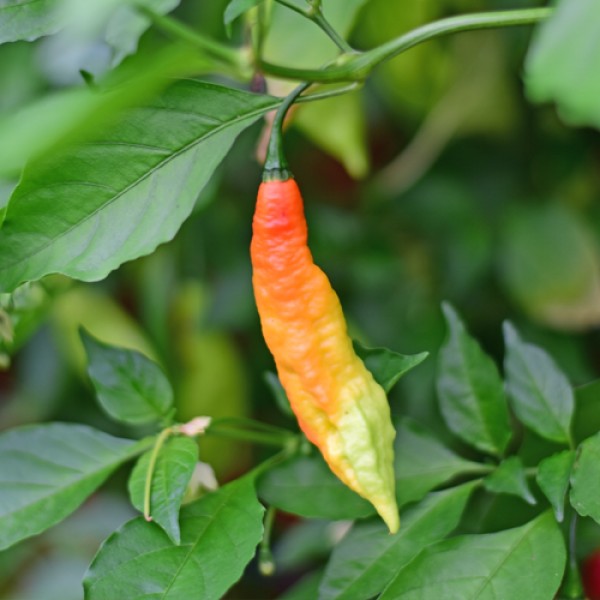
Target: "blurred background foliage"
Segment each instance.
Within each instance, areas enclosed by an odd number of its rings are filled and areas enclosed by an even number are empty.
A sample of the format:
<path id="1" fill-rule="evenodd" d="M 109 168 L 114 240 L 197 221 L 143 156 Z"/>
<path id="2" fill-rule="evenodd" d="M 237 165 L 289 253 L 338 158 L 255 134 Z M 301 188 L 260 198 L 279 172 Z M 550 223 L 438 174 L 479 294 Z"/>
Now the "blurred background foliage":
<path id="1" fill-rule="evenodd" d="M 521 76 L 530 28 L 463 34 L 426 43 L 381 67 L 359 92 L 297 108 L 286 141 L 289 159 L 305 197 L 312 252 L 339 292 L 354 338 L 408 354 L 429 350 L 433 356 L 401 381 L 390 397 L 393 413 L 412 416 L 444 435 L 434 393 L 435 357 L 445 332 L 439 302 L 449 300 L 459 309 L 488 352 L 502 359 L 501 322 L 509 317 L 529 340 L 546 348 L 578 386 L 596 379 L 600 370 L 600 204 L 600 138 L 594 130 L 563 125 L 553 106 L 532 106 L 525 98 Z M 262 339 L 252 294 L 249 249 L 254 196 L 260 179 L 261 123 L 242 135 L 197 202 L 196 209 L 175 238 L 152 255 L 127 264 L 100 283 L 84 285 L 58 276 L 25 286 L 12 296 L 0 296 L 0 422 L 3 429 L 30 422 L 57 420 L 88 423 L 121 436 L 145 433 L 116 425 L 95 405 L 77 329 L 81 325 L 106 342 L 138 349 L 162 364 L 174 385 L 180 420 L 198 415 L 251 416 L 270 422 L 292 424 L 277 408 L 263 375 L 274 366 Z M 54 36 L 0 45 L 0 157 L 4 159 L 0 184 L 0 219 L 24 156 L 31 158 L 93 133 L 124 110 L 157 92 L 166 76 L 211 73 L 212 80 L 227 81 L 206 59 L 152 61 L 170 45 L 167 38 L 124 7 L 91 1 L 82 12 L 73 2 L 65 4 L 77 25 Z M 80 578 L 99 543 L 133 513 L 125 495 L 125 469 L 67 522 L 0 555 L 0 597 L 12 600 L 69 600 L 81 597 Z M 323 3 L 327 14 L 358 48 L 370 48 L 423 23 L 458 12 L 512 8 L 508 0 L 350 0 Z M 335 49 L 314 25 L 276 5 L 264 55 L 273 62 L 300 67 L 316 66 L 335 55 Z M 306 522 L 291 528 L 283 516 L 276 527 L 288 531 L 275 550 L 283 575 L 273 580 L 270 593 L 275 595 L 303 569 L 325 555 L 342 525 Z M 228 42 L 222 15 L 228 0 L 205 2 L 149 2 L 157 11 L 169 12 L 196 30 Z M 259 451 L 238 442 L 209 440 L 201 445 L 201 459 L 213 465 L 221 482 L 237 476 L 260 458 Z M 516 523 L 530 508 L 515 499 L 481 500 L 466 530 L 493 530 Z M 89 100 L 80 69 L 98 78 L 118 64 L 111 76 L 134 83 L 119 97 Z M 252 569 L 244 584 L 231 592 L 231 598 L 249 598 L 267 588 Z M 234 24 L 232 35 L 236 44 L 248 40 L 242 19 Z M 270 79 L 265 83 L 271 93 L 286 93 L 290 83 Z M 582 534 L 590 549 L 599 542 L 598 531 Z M 528 450 L 535 456 L 538 439 L 527 440 Z M 527 0 L 518 7 L 540 5 Z"/>

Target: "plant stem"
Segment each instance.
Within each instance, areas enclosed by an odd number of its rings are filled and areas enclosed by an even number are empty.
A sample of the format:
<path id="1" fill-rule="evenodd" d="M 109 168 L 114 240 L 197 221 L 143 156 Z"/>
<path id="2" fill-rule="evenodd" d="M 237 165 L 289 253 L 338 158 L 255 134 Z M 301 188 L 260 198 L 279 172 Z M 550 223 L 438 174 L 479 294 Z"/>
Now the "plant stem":
<path id="1" fill-rule="evenodd" d="M 552 14 L 553 8 L 535 8 L 470 14 L 447 18 L 426 24 L 369 51 L 351 56 L 344 56 L 345 62 L 322 69 L 294 69 L 279 65 L 262 62 L 261 67 L 265 73 L 282 78 L 316 82 L 320 81 L 325 82 L 356 81 L 365 79 L 376 66 L 423 42 L 445 35 L 466 31 L 513 26 L 529 25 L 544 20 Z"/>
<path id="2" fill-rule="evenodd" d="M 341 50 L 344 52 L 350 53 L 354 52 L 353 48 L 346 41 L 333 27 L 323 14 L 322 10 L 320 8 L 314 12 L 312 18 L 313 22 L 321 28 L 337 46 Z"/>
<path id="3" fill-rule="evenodd" d="M 289 172 L 287 160 L 283 151 L 282 136 L 282 132 L 283 122 L 289 109 L 303 91 L 310 87 L 311 83 L 302 83 L 291 92 L 283 101 L 279 107 L 273 121 L 272 126 L 263 173 L 264 180 L 275 179 L 285 181 L 291 177 L 291 173 Z"/>
<path id="4" fill-rule="evenodd" d="M 240 56 L 238 52 L 228 46 L 199 33 L 193 29 L 168 16 L 160 15 L 147 7 L 142 5 L 135 6 L 139 12 L 151 20 L 153 24 L 166 33 L 172 35 L 178 39 L 190 43 L 199 48 L 208 52 L 229 64 L 237 67 L 241 66 Z"/>
<path id="5" fill-rule="evenodd" d="M 161 449 L 167 439 L 173 432 L 173 428 L 166 428 L 157 436 L 150 458 L 147 470 L 144 491 L 144 500 L 143 513 L 146 521 L 150 521 L 152 520 L 150 512 L 151 508 L 150 502 L 151 498 L 151 490 L 153 478 L 157 460 Z"/>
<path id="6" fill-rule="evenodd" d="M 352 48 L 340 35 L 326 18 L 323 13 L 320 3 L 313 2 L 309 2 L 311 8 L 307 10 L 300 7 L 286 0 L 275 0 L 280 4 L 314 22 L 332 41 L 338 48 L 344 52 L 353 52 Z"/>
<path id="7" fill-rule="evenodd" d="M 573 511 L 569 525 L 568 536 L 568 563 L 565 578 L 560 593 L 562 598 L 573 600 L 579 600 L 584 598 L 584 592 L 581 577 L 577 563 L 576 553 L 577 525 L 578 518 L 577 513 Z"/>
<path id="8" fill-rule="evenodd" d="M 228 428 L 222 429 L 217 426 L 211 425 L 206 431 L 204 435 L 211 435 L 233 439 L 252 442 L 262 445 L 281 448 L 287 446 L 294 437 L 294 434 L 278 435 L 270 433 L 265 433 L 233 428 Z"/>
<path id="9" fill-rule="evenodd" d="M 268 433 L 280 435 L 291 435 L 289 430 L 258 421 L 253 419 L 241 417 L 224 417 L 211 420 L 211 427 L 223 425 L 224 427 L 231 426 L 234 428 L 253 428 L 257 430 L 261 430 Z"/>
<path id="10" fill-rule="evenodd" d="M 267 509 L 264 520 L 264 533 L 259 548 L 258 557 L 259 569 L 262 575 L 267 576 L 271 576 L 275 571 L 275 565 L 270 546 L 271 534 L 276 510 L 273 506 L 269 506 Z"/>

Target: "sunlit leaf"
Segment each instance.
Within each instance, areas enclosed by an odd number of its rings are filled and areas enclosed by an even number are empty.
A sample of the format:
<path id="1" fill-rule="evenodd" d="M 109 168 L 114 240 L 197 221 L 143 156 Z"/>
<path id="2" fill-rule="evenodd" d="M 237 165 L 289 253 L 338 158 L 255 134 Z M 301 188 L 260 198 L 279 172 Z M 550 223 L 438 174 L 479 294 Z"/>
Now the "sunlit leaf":
<path id="1" fill-rule="evenodd" d="M 27 170 L 11 199 L 0 235 L 0 289 L 11 290 L 22 282 L 58 272 L 87 281 L 101 279 L 124 262 L 152 252 L 158 245 L 171 239 L 190 213 L 200 192 L 239 134 L 265 112 L 277 104 L 277 100 L 207 83 L 185 80 L 175 84 L 151 104 L 132 110 L 119 125 L 95 141 L 76 148 L 63 155 L 43 171 Z"/>
<path id="2" fill-rule="evenodd" d="M 115 122 L 125 109 L 147 101 L 168 84 L 171 78 L 184 76 L 194 73 L 210 72 L 213 62 L 197 55 L 188 47 L 172 45 L 163 50 L 135 57 L 112 72 L 99 83 L 99 89 L 80 87 L 50 93 L 0 118 L 0 175 L 16 176 L 28 161 L 30 171 L 40 167 L 39 162 L 48 157 L 54 159 L 57 153 L 76 142 L 85 141 Z"/>
<path id="3" fill-rule="evenodd" d="M 579 125 L 594 125 L 600 129 L 600 72 L 598 68 L 598 58 L 600 54 L 600 37 L 597 32 L 600 22 L 600 4 L 595 0 L 560 0 L 553 15 L 538 26 L 526 60 L 525 78 L 526 88 L 531 99 L 538 102 L 555 101 L 561 114 L 568 122 Z"/>
<path id="4" fill-rule="evenodd" d="M 0 5 L 0 43 L 13 42 L 20 40 L 32 41 L 39 37 L 52 34 L 59 30 L 62 24 L 60 15 L 56 10 L 61 0 L 4 0 Z"/>

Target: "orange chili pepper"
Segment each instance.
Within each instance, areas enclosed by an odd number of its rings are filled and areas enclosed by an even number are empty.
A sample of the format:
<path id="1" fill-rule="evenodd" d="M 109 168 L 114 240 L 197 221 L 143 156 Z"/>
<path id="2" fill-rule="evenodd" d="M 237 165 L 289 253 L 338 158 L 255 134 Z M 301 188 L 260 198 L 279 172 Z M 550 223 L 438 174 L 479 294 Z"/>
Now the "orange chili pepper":
<path id="1" fill-rule="evenodd" d="M 280 379 L 301 428 L 309 440 L 318 447 L 332 470 L 346 485 L 371 502 L 393 533 L 399 529 L 399 518 L 395 495 L 395 482 L 393 466 L 393 440 L 395 436 L 386 395 L 354 351 L 339 300 L 322 270 L 314 264 L 307 242 L 307 230 L 301 193 L 281 157 L 279 142 L 275 142 L 265 173 L 265 180 L 260 186 L 254 218 L 251 251 L 254 291 L 265 340 L 274 357 Z"/>

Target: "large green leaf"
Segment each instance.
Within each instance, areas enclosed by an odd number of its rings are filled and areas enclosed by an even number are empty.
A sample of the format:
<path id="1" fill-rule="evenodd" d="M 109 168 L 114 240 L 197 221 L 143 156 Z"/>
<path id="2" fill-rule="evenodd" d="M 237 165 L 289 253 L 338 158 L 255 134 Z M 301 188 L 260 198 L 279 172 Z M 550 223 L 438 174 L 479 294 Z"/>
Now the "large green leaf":
<path id="1" fill-rule="evenodd" d="M 190 213 L 200 192 L 238 135 L 261 115 L 278 104 L 278 100 L 203 82 L 187 80 L 176 83 L 150 105 L 131 110 L 127 118 L 103 137 L 66 153 L 44 170 L 27 169 L 10 202 L 0 234 L 0 290 L 11 290 L 21 282 L 57 272 L 88 281 L 101 279 L 124 262 L 152 252 L 159 244 L 170 240 Z"/>
<path id="2" fill-rule="evenodd" d="M 375 511 L 371 504 L 344 485 L 330 470 L 322 458 L 314 454 L 308 457 L 293 458 L 265 473 L 259 480 L 259 495 L 269 504 L 288 512 L 307 517 L 331 519 L 354 519 L 372 515 Z"/>
<path id="3" fill-rule="evenodd" d="M 35 171 L 44 158 L 55 158 L 60 151 L 76 142 L 81 142 L 106 129 L 128 108 L 146 102 L 166 86 L 173 78 L 188 76 L 192 73 L 204 73 L 214 71 L 214 61 L 186 46 L 170 45 L 165 48 L 151 53 L 138 54 L 129 61 L 111 72 L 97 84 L 99 88 L 77 87 L 48 94 L 0 118 L 0 174 L 12 176 L 19 174 L 25 163 L 29 162 L 29 171 Z"/>
<path id="4" fill-rule="evenodd" d="M 252 477 L 244 477 L 182 508 L 180 517 L 181 531 L 181 545 L 175 545 L 158 525 L 147 522 L 141 517 L 128 522 L 106 540 L 91 565 L 84 581 L 86 600 L 113 600 L 118 599 L 137 600 L 153 598 L 168 600 L 193 599 L 218 600 L 240 576 L 253 555 L 263 532 L 262 518 L 264 510 L 257 500 Z"/>
<path id="5" fill-rule="evenodd" d="M 52 34 L 58 31 L 62 25 L 60 13 L 56 10 L 61 0 L 4 0 L 0 5 L 0 43 L 11 42 L 22 40 L 32 41 L 39 37 Z"/>
<path id="6" fill-rule="evenodd" d="M 564 517 L 564 507 L 566 494 L 568 490 L 571 472 L 575 458 L 575 452 L 571 450 L 565 450 L 549 457 L 540 462 L 536 476 L 536 480 L 540 488 L 552 505 L 557 521 L 562 522 Z"/>
<path id="7" fill-rule="evenodd" d="M 517 330 L 507 321 L 504 325 L 504 335 L 506 348 L 505 367 L 507 391 L 515 412 L 522 422 L 543 437 L 558 442 L 567 442 L 571 439 L 570 426 L 574 408 L 574 397 L 572 389 L 567 379 L 551 357 L 542 349 L 522 341 Z"/>
<path id="8" fill-rule="evenodd" d="M 63 519 L 71 513 L 124 461 L 146 448 L 146 444 L 117 438 L 85 426 L 56 423 L 47 425 L 25 426 L 0 434 L 0 550 L 5 548 L 23 539 L 40 533 Z"/>
<path id="9" fill-rule="evenodd" d="M 455 310 L 449 304 L 443 303 L 443 309 L 448 328 L 448 337 L 440 352 L 437 382 L 437 389 L 442 413 L 450 429 L 468 443 L 485 452 L 501 456 L 511 437 L 507 403 L 504 394 L 503 383 L 495 363 L 481 348 L 475 339 L 469 335 Z"/>
<path id="10" fill-rule="evenodd" d="M 536 500 L 531 491 L 528 485 L 524 466 L 520 458 L 514 456 L 505 460 L 489 475 L 484 480 L 484 485 L 487 490 L 496 493 L 503 493 L 518 496 L 530 504 L 536 504 Z"/>
<path id="11" fill-rule="evenodd" d="M 81 335 L 89 359 L 88 372 L 98 396 L 98 401 L 107 413 L 115 419 L 126 423 L 137 424 L 159 421 L 167 417 L 173 406 L 173 391 L 167 378 L 158 365 L 139 352 L 106 344 L 96 339 L 82 329 Z"/>
<path id="12" fill-rule="evenodd" d="M 150 515 L 153 521 L 162 527 L 174 544 L 180 544 L 179 510 L 195 466 L 198 460 L 198 443 L 193 439 L 186 436 L 177 436 L 169 439 L 161 449 L 156 462 L 152 478 L 150 497 Z M 131 474 L 129 482 L 129 492 L 132 504 L 140 511 L 144 512 L 145 486 L 152 450 L 148 450 L 137 462 Z"/>
<path id="13" fill-rule="evenodd" d="M 421 499 L 431 490 L 460 474 L 487 472 L 485 466 L 462 458 L 441 444 L 436 437 L 417 423 L 409 419 L 401 420 L 397 430 L 397 434 L 395 442 L 395 468 L 397 497 L 400 504 L 404 504 Z"/>
<path id="14" fill-rule="evenodd" d="M 403 569 L 381 595 L 380 600 L 418 600 L 440 598 L 447 600 L 496 600 L 500 599 L 521 600 L 553 600 L 562 580 L 566 559 L 566 554 L 562 535 L 552 515 L 549 511 L 521 527 L 491 534 L 462 536 L 443 541 L 427 548 L 413 561 Z"/>
<path id="15" fill-rule="evenodd" d="M 598 33 L 600 25 L 600 4 L 595 0 L 559 0 L 554 14 L 545 22 L 539 25 L 526 60 L 525 81 L 529 96 L 535 101 L 541 102 L 554 100 L 565 119 L 575 124 L 590 124 L 600 128 L 600 72 L 598 68 L 598 58 L 600 54 L 600 37 Z"/>
<path id="16" fill-rule="evenodd" d="M 408 509 L 402 516 L 402 526 L 397 534 L 391 535 L 384 524 L 379 521 L 357 523 L 335 548 L 328 564 L 319 589 L 319 600 L 367 600 L 381 592 L 402 566 L 408 563 L 424 548 L 430 544 L 444 538 L 458 525 L 469 498 L 476 484 L 468 483 L 445 491 L 432 493 L 417 505 Z"/>
<path id="17" fill-rule="evenodd" d="M 586 440 L 580 445 L 571 475 L 571 485 L 570 502 L 581 516 L 590 516 L 600 524 L 600 432 L 594 436 Z"/>
<path id="18" fill-rule="evenodd" d="M 364 362 L 376 381 L 389 393 L 402 376 L 425 360 L 428 355 L 427 351 L 414 355 L 403 355 L 392 351 L 386 348 L 372 348 L 364 346 L 360 343 L 354 340 L 353 345 L 357 354 Z"/>

